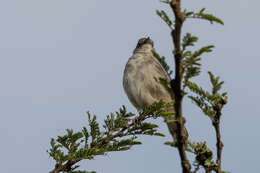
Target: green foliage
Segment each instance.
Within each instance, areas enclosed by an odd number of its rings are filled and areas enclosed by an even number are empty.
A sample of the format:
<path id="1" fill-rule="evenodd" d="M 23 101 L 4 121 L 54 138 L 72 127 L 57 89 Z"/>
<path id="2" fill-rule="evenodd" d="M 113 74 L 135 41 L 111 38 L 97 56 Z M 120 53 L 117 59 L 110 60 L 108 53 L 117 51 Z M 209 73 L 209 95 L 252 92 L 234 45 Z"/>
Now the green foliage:
<path id="1" fill-rule="evenodd" d="M 193 173 L 197 172 L 201 166 L 208 170 L 217 172 L 218 168 L 218 163 L 213 160 L 213 152 L 207 147 L 206 142 L 188 142 L 188 148 L 187 150 L 191 152 L 195 155 L 195 160 L 193 163 L 193 164 L 195 168 L 192 172 Z M 227 172 L 223 171 L 220 173 L 229 173 L 231 172 Z"/>
<path id="2" fill-rule="evenodd" d="M 154 56 L 158 61 L 164 69 L 168 75 L 170 77 L 173 72 L 174 71 L 170 70 L 170 68 L 166 61 L 165 62 L 165 57 L 164 56 L 160 56 L 157 52 L 153 51 L 153 54 Z"/>
<path id="3" fill-rule="evenodd" d="M 159 1 L 166 4 L 170 4 L 171 0 L 161 0 Z"/>
<path id="4" fill-rule="evenodd" d="M 200 69 L 201 67 L 200 61 L 201 59 L 202 58 L 193 56 L 191 52 L 190 51 L 186 51 L 183 55 L 183 61 L 184 77 L 183 83 L 184 88 L 186 87 L 187 83 L 190 79 L 199 75 L 201 71 Z"/>
<path id="5" fill-rule="evenodd" d="M 196 13 L 194 12 L 190 12 L 184 11 L 186 17 L 189 18 L 196 18 L 205 20 L 209 21 L 212 25 L 213 22 L 215 22 L 219 24 L 224 25 L 224 23 L 221 19 L 216 17 L 213 15 L 208 13 L 204 13 L 204 12 L 206 9 L 204 8 L 202 9 L 198 12 Z"/>
<path id="6" fill-rule="evenodd" d="M 206 53 L 211 52 L 214 47 L 213 45 L 205 46 L 196 51 L 192 52 L 188 50 L 186 50 L 187 47 L 192 46 L 198 41 L 198 38 L 196 36 L 192 36 L 190 33 L 186 33 L 186 34 L 183 39 L 182 44 L 182 53 L 184 74 L 184 78 L 183 82 L 184 88 L 186 87 L 191 78 L 198 76 L 200 74 L 201 64 L 200 62 L 201 58 L 200 56 L 204 53 Z"/>
<path id="7" fill-rule="evenodd" d="M 194 166 L 198 168 L 201 166 L 208 168 L 212 168 L 214 169 L 217 165 L 213 160 L 213 154 L 211 150 L 207 147 L 206 142 L 196 142 L 198 143 L 192 142 L 194 143 L 190 142 L 188 143 L 189 149 L 190 151 L 195 154 L 196 158 L 195 156 Z"/>
<path id="8" fill-rule="evenodd" d="M 212 93 L 213 95 L 217 94 L 217 93 L 221 88 L 221 87 L 224 83 L 224 81 L 219 82 L 219 77 L 214 77 L 214 75 L 210 72 L 208 72 L 209 76 L 210 76 L 210 80 L 212 85 Z M 226 95 L 226 94 L 227 93 L 223 94 Z"/>
<path id="9" fill-rule="evenodd" d="M 143 117 L 149 115 L 154 118 L 161 117 L 167 118 L 168 117 L 174 115 L 174 112 L 165 112 L 165 110 L 167 110 L 171 107 L 173 106 L 173 102 L 166 103 L 162 100 L 161 100 L 157 102 L 155 102 L 148 107 L 143 110 L 143 112 L 140 112 L 140 117 Z"/>
<path id="10" fill-rule="evenodd" d="M 160 133 L 155 130 L 155 128 L 158 128 L 158 126 L 154 124 L 144 123 L 141 124 L 141 126 L 138 122 L 137 125 L 130 128 L 129 129 L 127 132 L 127 134 L 132 135 L 133 135 L 133 132 L 136 136 L 138 133 L 138 135 L 142 134 L 144 135 L 148 135 L 159 136 L 164 137 L 164 134 Z"/>
<path id="11" fill-rule="evenodd" d="M 88 112 L 87 111 L 88 117 L 88 121 L 90 128 L 90 135 L 92 139 L 92 144 L 96 143 L 100 140 L 101 140 L 102 137 L 100 131 L 99 124 L 98 124 L 96 119 L 96 115 L 93 116 L 93 118 L 91 118 L 91 114 Z M 86 127 L 85 128 L 86 130 Z M 84 128 L 83 129 L 84 131 Z"/>
<path id="12" fill-rule="evenodd" d="M 203 53 L 207 53 L 212 51 L 212 47 L 213 48 L 215 47 L 212 45 L 207 46 L 203 47 L 196 51 L 191 55 L 194 57 L 198 57 L 202 55 Z"/>
<path id="13" fill-rule="evenodd" d="M 144 121 L 149 118 L 163 117 L 166 121 L 174 116 L 175 112 L 165 112 L 165 110 L 171 110 L 173 103 L 166 103 L 161 100 L 152 104 L 141 112 L 139 112 L 139 116 L 133 119 L 134 114 L 127 112 L 124 106 L 118 111 L 107 115 L 102 126 L 97 121 L 97 116 L 87 112 L 88 121 L 88 125 L 78 132 L 75 132 L 71 129 L 67 129 L 65 135 L 56 137 L 56 139 L 52 138 L 50 142 L 51 148 L 47 151 L 50 157 L 56 161 L 55 169 L 51 173 L 67 172 L 68 173 L 97 173 L 78 170 L 79 166 L 75 164 L 82 160 L 92 160 L 98 155 L 104 155 L 114 151 L 127 151 L 133 146 L 142 144 L 137 139 L 138 135 L 163 136 L 165 135 L 158 132 L 158 125 Z M 224 82 L 219 80 L 219 77 L 215 77 L 210 71 L 209 74 L 212 89 L 211 93 L 198 86 L 198 85 L 190 80 L 201 73 L 201 65 L 200 61 L 203 53 L 211 52 L 214 47 L 213 45 L 205 46 L 195 51 L 188 50 L 188 48 L 193 47 L 199 38 L 188 33 L 184 37 L 181 44 L 181 51 L 175 52 L 181 55 L 181 60 L 179 65 L 182 66 L 183 72 L 180 77 L 184 91 L 186 86 L 194 94 L 187 96 L 209 117 L 210 117 L 213 123 L 219 121 L 222 107 L 227 101 L 226 93 L 219 93 L 220 89 Z M 195 154 L 194 169 L 193 173 L 197 172 L 201 166 L 208 169 L 216 171 L 218 164 L 212 160 L 213 154 L 211 150 L 207 147 L 206 142 L 202 142 L 192 143 L 187 140 L 185 143 L 186 151 Z M 222 20 L 209 13 L 205 13 L 205 7 L 198 12 L 176 11 L 176 0 L 162 0 L 162 2 L 171 6 L 176 18 L 185 21 L 186 18 L 196 18 L 206 20 L 212 23 L 224 24 Z M 176 41 L 176 35 L 180 34 L 179 28 L 174 29 L 175 21 L 177 26 L 179 20 L 171 20 L 164 10 L 156 10 L 157 15 L 170 27 L 174 41 Z M 164 57 L 153 51 L 154 56 L 162 66 L 170 78 L 172 71 L 166 62 Z M 156 79 L 173 95 L 173 91 L 169 83 L 169 79 Z M 178 146 L 178 143 L 170 141 L 164 144 L 174 147 Z M 178 48 L 181 43 L 177 43 Z"/>
<path id="14" fill-rule="evenodd" d="M 134 114 L 126 112 L 126 110 L 124 106 L 123 109 L 120 109 L 119 112 L 114 113 L 110 113 L 110 115 L 107 115 L 106 119 L 104 121 L 105 124 L 103 126 L 104 130 L 105 128 L 106 130 L 105 134 L 109 134 L 113 133 L 113 132 L 118 130 L 122 127 L 126 126 L 131 119 L 134 115 Z"/>
<path id="15" fill-rule="evenodd" d="M 88 119 L 88 127 L 83 127 L 81 131 L 75 132 L 71 129 L 66 129 L 66 134 L 62 136 L 58 136 L 57 139 L 52 138 L 50 142 L 51 148 L 47 151 L 50 157 L 56 161 L 56 167 L 61 167 L 65 165 L 70 167 L 63 168 L 62 172 L 77 173 L 83 173 L 84 171 L 75 170 L 79 167 L 74 164 L 84 159 L 91 160 L 98 155 L 104 155 L 109 152 L 116 151 L 124 151 L 129 150 L 132 146 L 141 144 L 141 142 L 136 140 L 138 135 L 165 136 L 157 131 L 158 125 L 147 122 L 143 122 L 148 118 L 153 117 L 163 116 L 164 112 L 164 107 L 169 105 L 161 101 L 160 101 L 153 104 L 141 112 L 136 122 L 132 121 L 134 114 L 127 112 L 124 106 L 117 112 L 109 114 L 104 121 L 103 129 L 102 133 L 97 120 L 97 115 L 92 115 L 87 111 Z"/>
<path id="16" fill-rule="evenodd" d="M 189 33 L 185 33 L 187 34 L 183 37 L 182 46 L 182 51 L 185 51 L 186 47 L 190 46 L 194 46 L 194 42 L 195 44 L 198 40 L 198 37 L 194 36 L 193 36 Z"/>
<path id="17" fill-rule="evenodd" d="M 204 114 L 208 116 L 213 120 L 215 120 L 217 111 L 219 111 L 221 110 L 223 105 L 226 104 L 227 101 L 226 92 L 220 94 L 218 92 L 221 88 L 224 82 L 223 81 L 219 81 L 219 77 L 215 77 L 211 72 L 208 72 L 210 77 L 210 79 L 212 86 L 212 93 L 210 93 L 197 85 L 196 83 L 188 81 L 186 84 L 186 85 L 190 90 L 196 94 L 196 96 L 191 96 L 193 95 L 188 96 L 204 113 Z"/>
<path id="18" fill-rule="evenodd" d="M 187 141 L 186 146 L 186 151 L 193 153 L 195 156 L 195 160 L 193 164 L 194 168 L 195 167 L 194 171 L 190 171 L 194 173 L 198 171 L 200 167 L 201 166 L 205 168 L 211 168 L 211 170 L 214 170 L 217 166 L 213 159 L 213 152 L 207 147 L 206 142 L 191 142 Z M 177 147 L 177 146 L 176 142 L 169 141 L 164 144 L 173 147 Z"/>
<path id="19" fill-rule="evenodd" d="M 165 142 L 164 144 L 169 146 L 172 147 L 177 147 L 176 142 L 170 141 Z"/>
<path id="20" fill-rule="evenodd" d="M 171 77 L 171 76 L 173 72 L 174 71 L 170 70 L 170 68 L 166 61 L 165 62 L 165 58 L 164 56 L 160 56 L 157 52 L 153 51 L 153 54 L 156 59 L 160 64 L 163 68 L 167 74 L 168 75 L 169 79 L 160 78 L 159 79 L 155 78 L 154 79 L 165 87 L 166 90 L 173 96 L 174 94 L 172 88 L 171 88 L 169 80 Z"/>
<path id="21" fill-rule="evenodd" d="M 162 11 L 156 10 L 156 14 L 168 25 L 172 30 L 173 28 L 173 23 L 168 16 L 165 11 L 161 10 Z"/>
<path id="22" fill-rule="evenodd" d="M 170 85 L 169 79 L 159 78 L 159 81 L 162 86 L 163 84 L 163 86 L 172 96 L 173 97 L 174 97 L 174 93 Z"/>

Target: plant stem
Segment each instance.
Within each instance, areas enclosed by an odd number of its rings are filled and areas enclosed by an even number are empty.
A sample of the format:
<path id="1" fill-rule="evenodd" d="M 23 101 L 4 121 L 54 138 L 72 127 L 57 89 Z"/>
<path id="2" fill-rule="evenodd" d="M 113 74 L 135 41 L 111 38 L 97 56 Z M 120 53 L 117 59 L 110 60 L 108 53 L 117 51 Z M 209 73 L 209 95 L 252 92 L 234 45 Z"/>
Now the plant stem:
<path id="1" fill-rule="evenodd" d="M 217 144 L 216 142 L 217 152 L 217 161 L 218 167 L 216 172 L 219 173 L 223 172 L 221 170 L 221 166 L 222 152 L 223 146 L 224 146 L 222 141 L 221 140 L 220 126 L 220 122 L 218 121 L 215 123 L 213 123 L 214 129 L 215 127 L 216 134 Z"/>
<path id="2" fill-rule="evenodd" d="M 190 173 L 191 167 L 185 151 L 186 149 L 186 143 L 187 137 L 185 134 L 184 119 L 182 115 L 182 106 L 183 94 L 181 86 L 182 86 L 183 70 L 182 64 L 181 43 L 181 33 L 182 25 L 185 19 L 185 17 L 181 11 L 181 1 L 179 0 L 172 0 L 170 4 L 171 7 L 175 16 L 175 26 L 171 33 L 171 35 L 173 40 L 175 51 L 174 49 L 175 69 L 175 78 L 171 85 L 175 95 L 175 99 L 174 108 L 176 113 L 177 125 L 177 146 L 181 160 L 182 170 L 183 173 Z"/>
<path id="3" fill-rule="evenodd" d="M 91 144 L 91 148 L 98 149 L 102 147 L 102 146 L 107 144 L 114 139 L 118 137 L 124 136 L 125 134 L 124 132 L 130 127 L 137 125 L 135 124 L 137 123 L 133 122 L 129 124 L 128 124 L 121 129 L 121 130 L 116 133 L 112 135 L 107 135 L 103 141 L 103 142 L 98 144 L 96 143 Z M 51 171 L 48 173 L 54 173 L 67 172 L 71 171 L 73 165 L 84 159 L 76 158 L 74 159 L 68 160 L 66 163 L 62 164 L 56 164 L 55 168 Z M 137 119 L 139 121 L 143 121 L 149 117 L 142 116 L 138 116 Z"/>

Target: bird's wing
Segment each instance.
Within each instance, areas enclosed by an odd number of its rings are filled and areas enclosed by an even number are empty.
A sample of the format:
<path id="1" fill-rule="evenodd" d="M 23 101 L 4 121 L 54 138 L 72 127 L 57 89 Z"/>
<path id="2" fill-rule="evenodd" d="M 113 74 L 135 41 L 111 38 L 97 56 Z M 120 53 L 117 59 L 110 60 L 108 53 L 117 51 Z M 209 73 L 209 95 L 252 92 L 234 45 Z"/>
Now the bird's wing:
<path id="1" fill-rule="evenodd" d="M 166 80 L 169 85 L 170 85 L 170 79 L 169 77 L 163 68 L 159 63 L 159 62 L 154 59 L 154 57 L 152 57 L 147 60 L 145 65 L 147 69 L 146 74 L 147 72 L 148 79 L 146 83 L 146 87 L 149 91 L 152 97 L 156 99 L 157 100 L 163 100 L 167 102 L 173 101 L 172 100 L 172 95 L 161 82 L 160 80 L 161 78 Z"/>

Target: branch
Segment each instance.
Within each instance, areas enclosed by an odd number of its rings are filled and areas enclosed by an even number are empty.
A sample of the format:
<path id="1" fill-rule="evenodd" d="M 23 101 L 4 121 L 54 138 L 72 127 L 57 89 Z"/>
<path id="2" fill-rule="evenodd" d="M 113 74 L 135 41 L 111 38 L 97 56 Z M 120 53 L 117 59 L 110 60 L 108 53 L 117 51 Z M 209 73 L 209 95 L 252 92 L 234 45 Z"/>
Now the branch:
<path id="1" fill-rule="evenodd" d="M 98 144 L 94 144 L 90 147 L 93 149 L 99 150 L 102 146 L 107 144 L 113 140 L 114 139 L 118 137 L 126 136 L 127 135 L 123 133 L 128 129 L 128 128 L 136 125 L 135 121 L 134 123 L 133 121 L 132 123 L 125 125 L 120 131 L 113 135 L 107 135 L 102 143 Z M 56 164 L 55 169 L 54 169 L 48 173 L 58 173 L 63 172 L 70 171 L 73 165 L 84 159 L 73 159 L 68 161 L 64 164 L 58 165 L 60 164 Z M 143 121 L 149 117 L 140 116 L 135 119 L 138 121 Z"/>
<path id="2" fill-rule="evenodd" d="M 216 132 L 217 144 L 216 143 L 217 149 L 217 162 L 218 166 L 217 173 L 221 173 L 222 172 L 221 169 L 221 159 L 223 146 L 224 146 L 222 141 L 221 140 L 220 127 L 220 123 L 216 123 L 218 124 L 213 124 L 214 127 Z"/>
<path id="3" fill-rule="evenodd" d="M 222 173 L 221 168 L 222 150 L 224 145 L 222 141 L 221 140 L 220 123 L 221 114 L 223 113 L 221 113 L 223 106 L 228 102 L 224 99 L 223 99 L 220 101 L 221 102 L 212 108 L 216 111 L 216 115 L 214 119 L 212 124 L 213 124 L 216 134 L 216 138 L 217 142 L 216 144 L 217 150 L 217 162 L 216 162 L 218 166 L 216 172 L 218 173 Z"/>
<path id="4" fill-rule="evenodd" d="M 212 121 L 216 134 L 216 138 L 217 142 L 216 144 L 217 150 L 217 168 L 216 172 L 218 173 L 222 173 L 221 168 L 222 151 L 223 147 L 224 146 L 222 141 L 221 141 L 220 122 L 221 117 L 222 113 L 222 109 L 225 104 L 227 104 L 227 100 L 226 93 L 223 93 L 221 97 L 214 102 L 212 104 L 213 109 L 216 113 Z M 221 88 L 221 85 L 225 82 L 221 81 L 219 83 L 219 77 L 215 77 L 211 72 L 208 72 L 210 77 L 212 86 L 213 86 L 212 93 L 214 95 L 218 94 L 218 92 Z"/>
<path id="5" fill-rule="evenodd" d="M 197 94 L 199 96 L 189 96 L 190 99 L 199 107 L 200 107 L 204 114 L 208 116 L 211 120 L 216 133 L 216 138 L 217 158 L 216 163 L 209 164 L 205 164 L 205 162 L 204 161 L 200 161 L 200 165 L 202 165 L 207 173 L 209 171 L 214 171 L 217 173 L 222 173 L 221 166 L 222 153 L 223 145 L 224 147 L 222 140 L 221 142 L 220 121 L 222 113 L 222 110 L 223 106 L 227 103 L 227 99 L 226 92 L 222 93 L 223 94 L 219 93 L 219 91 L 224 82 L 223 81 L 219 81 L 219 77 L 215 77 L 211 72 L 208 72 L 212 86 L 212 92 L 210 93 L 204 90 L 196 84 L 192 82 L 188 82 L 186 83 L 189 89 L 193 92 Z"/>
<path id="6" fill-rule="evenodd" d="M 88 159 L 89 160 L 94 159 L 94 156 L 99 155 L 103 155 L 109 152 L 116 151 L 123 151 L 128 150 L 134 145 L 142 144 L 136 140 L 137 135 L 142 135 L 165 136 L 162 134 L 157 132 L 158 125 L 154 124 L 143 121 L 149 118 L 161 116 L 165 115 L 163 111 L 168 104 L 164 103 L 163 101 L 159 101 L 154 103 L 148 107 L 142 112 L 140 112 L 138 117 L 134 118 L 134 121 L 130 119 L 135 115 L 131 113 L 127 113 L 125 107 L 121 108 L 119 112 L 116 112 L 116 116 L 112 113 L 104 120 L 105 124 L 103 126 L 105 130 L 104 132 L 100 132 L 99 124 L 96 120 L 96 116 L 91 117 L 90 112 L 88 115 L 89 127 L 90 131 L 84 126 L 82 131 L 74 133 L 73 130 L 67 129 L 67 134 L 63 136 L 58 136 L 57 140 L 52 139 L 50 143 L 51 145 L 51 149 L 47 151 L 52 158 L 56 161 L 55 168 L 49 173 L 55 173 L 66 172 L 75 173 L 81 171 L 73 171 L 80 166 L 75 165 L 82 160 Z M 89 144 L 89 138 L 93 139 Z M 122 139 L 120 138 L 125 137 Z"/>
<path id="7" fill-rule="evenodd" d="M 187 137 L 185 134 L 185 130 L 184 121 L 185 121 L 182 115 L 182 108 L 183 92 L 181 88 L 182 81 L 183 75 L 182 56 L 181 49 L 181 33 L 182 25 L 185 19 L 185 15 L 182 13 L 181 8 L 181 0 L 173 0 L 169 3 L 175 16 L 175 26 L 171 33 L 175 49 L 174 51 L 175 67 L 175 79 L 171 82 L 171 86 L 174 92 L 175 96 L 175 101 L 174 106 L 176 114 L 177 124 L 177 146 L 181 160 L 181 162 L 183 173 L 190 173 L 191 166 L 188 159 L 185 151 L 186 149 L 186 143 Z"/>
<path id="8" fill-rule="evenodd" d="M 175 63 L 175 77 L 171 82 L 171 88 L 174 93 L 174 106 L 176 122 L 176 130 L 174 130 L 177 139 L 176 143 L 172 142 L 167 142 L 164 144 L 177 147 L 180 155 L 182 168 L 183 173 L 188 173 L 192 172 L 190 163 L 185 152 L 190 150 L 186 147 L 191 143 L 188 140 L 186 129 L 184 124 L 185 120 L 182 113 L 182 103 L 183 97 L 187 94 L 184 90 L 186 86 L 199 96 L 189 96 L 190 99 L 195 102 L 212 121 L 216 131 L 217 143 L 217 164 L 212 159 L 212 153 L 204 143 L 192 144 L 192 148 L 196 150 L 196 159 L 199 164 L 195 171 L 199 169 L 199 165 L 204 167 L 206 173 L 214 172 L 221 173 L 221 156 L 223 145 L 220 133 L 220 122 L 221 110 L 224 104 L 221 105 L 223 98 L 226 99 L 226 93 L 219 94 L 216 92 L 220 89 L 223 82 L 219 82 L 219 77 L 215 78 L 209 71 L 209 73 L 213 87 L 212 94 L 204 90 L 189 80 L 192 78 L 199 75 L 200 71 L 200 57 L 203 53 L 212 51 L 213 45 L 203 47 L 197 51 L 193 52 L 186 50 L 186 47 L 194 45 L 198 38 L 187 33 L 181 45 L 181 34 L 183 23 L 187 18 L 197 18 L 207 20 L 212 23 L 215 22 L 220 24 L 224 24 L 220 19 L 211 14 L 204 13 L 205 9 L 204 7 L 199 13 L 183 11 L 181 9 L 181 0 L 163 0 L 162 2 L 170 5 L 175 17 L 174 23 L 172 22 L 164 11 L 157 11 L 157 13 L 171 29 L 171 35 L 174 46 L 174 51 L 173 51 Z"/>

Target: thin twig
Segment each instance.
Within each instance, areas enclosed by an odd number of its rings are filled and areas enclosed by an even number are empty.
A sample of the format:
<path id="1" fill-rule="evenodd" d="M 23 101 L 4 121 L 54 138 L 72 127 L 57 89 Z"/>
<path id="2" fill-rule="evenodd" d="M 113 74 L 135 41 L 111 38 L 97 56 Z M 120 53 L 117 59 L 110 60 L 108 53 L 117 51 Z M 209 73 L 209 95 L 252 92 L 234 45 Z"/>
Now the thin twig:
<path id="1" fill-rule="evenodd" d="M 223 142 L 221 140 L 220 130 L 220 126 L 219 123 L 215 125 L 214 126 L 216 132 L 217 144 L 216 143 L 217 149 L 217 160 L 218 168 L 217 173 L 221 173 L 222 172 L 221 169 L 221 161 L 222 157 L 220 156 L 222 156 Z"/>
<path id="2" fill-rule="evenodd" d="M 216 138 L 217 142 L 216 141 L 217 153 L 217 164 L 218 166 L 216 171 L 217 173 L 221 173 L 222 172 L 221 170 L 221 166 L 222 152 L 223 146 L 224 146 L 222 141 L 221 140 L 220 124 L 221 110 L 223 106 L 223 105 L 219 106 L 214 108 L 216 112 L 216 115 L 214 120 L 213 121 L 213 125 L 215 129 L 216 134 Z"/>
<path id="3" fill-rule="evenodd" d="M 104 139 L 102 143 L 96 144 L 92 144 L 91 148 L 98 149 L 102 147 L 102 146 L 107 144 L 114 139 L 118 137 L 124 136 L 125 135 L 124 133 L 128 128 L 137 125 L 135 124 L 137 123 L 133 122 L 129 124 L 128 124 L 121 129 L 120 131 L 113 135 L 107 135 L 105 139 Z M 55 173 L 66 172 L 71 171 L 72 166 L 79 162 L 80 161 L 84 159 L 75 158 L 77 159 L 68 160 L 66 163 L 62 164 L 56 164 L 55 168 L 51 171 L 48 173 Z M 150 117 L 148 116 L 138 116 L 136 120 L 139 121 L 143 121 L 148 118 Z"/>

